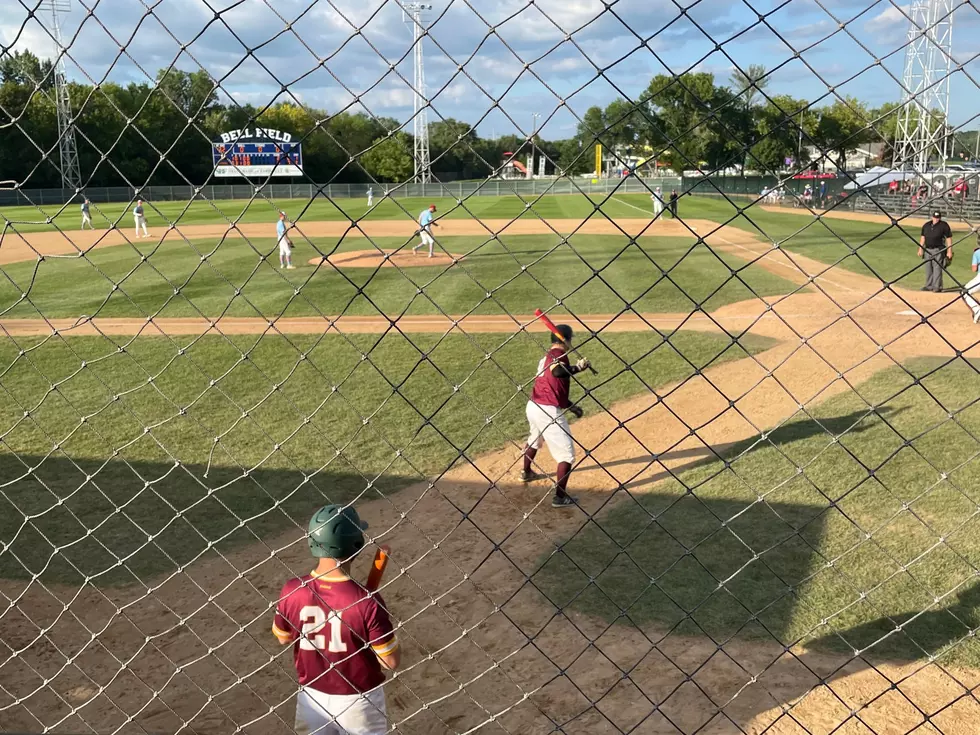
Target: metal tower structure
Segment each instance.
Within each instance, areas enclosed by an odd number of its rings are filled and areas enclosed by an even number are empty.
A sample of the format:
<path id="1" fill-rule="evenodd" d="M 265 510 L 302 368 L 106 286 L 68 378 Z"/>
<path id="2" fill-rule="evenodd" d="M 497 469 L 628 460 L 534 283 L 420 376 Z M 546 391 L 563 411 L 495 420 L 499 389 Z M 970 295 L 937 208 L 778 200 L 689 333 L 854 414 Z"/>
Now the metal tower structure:
<path id="1" fill-rule="evenodd" d="M 931 158 L 938 157 L 940 166 L 944 164 L 948 156 L 948 116 L 952 59 L 951 52 L 953 0 L 913 0 L 909 9 L 910 22 L 903 80 L 903 100 L 899 112 L 893 161 L 894 168 L 926 172 Z"/>
<path id="2" fill-rule="evenodd" d="M 82 186 L 69 89 L 64 59 L 66 50 L 63 44 L 60 15 L 69 13 L 71 9 L 70 0 L 44 0 L 43 5 L 51 11 L 52 20 L 51 33 L 57 46 L 57 56 L 54 67 L 54 82 L 60 161 L 60 169 L 64 187 L 76 191 Z"/>
<path id="3" fill-rule="evenodd" d="M 428 102 L 426 95 L 423 48 L 422 40 L 425 34 L 422 15 L 423 11 L 432 11 L 432 4 L 412 2 L 402 4 L 404 22 L 411 23 L 413 34 L 414 96 L 414 139 L 415 183 L 431 183 L 431 171 L 429 147 L 429 135 L 427 114 Z"/>

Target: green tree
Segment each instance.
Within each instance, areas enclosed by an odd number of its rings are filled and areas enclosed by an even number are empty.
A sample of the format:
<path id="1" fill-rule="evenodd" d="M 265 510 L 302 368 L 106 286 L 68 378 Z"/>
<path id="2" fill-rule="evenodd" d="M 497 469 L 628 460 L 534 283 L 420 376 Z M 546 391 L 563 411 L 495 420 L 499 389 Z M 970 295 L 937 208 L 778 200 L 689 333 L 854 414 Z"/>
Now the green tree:
<path id="1" fill-rule="evenodd" d="M 823 151 L 836 153 L 839 166 L 843 169 L 847 151 L 873 139 L 874 130 L 870 124 L 870 116 L 865 104 L 853 97 L 836 100 L 831 106 L 819 111 L 819 119 L 814 132 L 814 138 Z"/>
<path id="2" fill-rule="evenodd" d="M 413 139 L 407 134 L 400 131 L 391 136 L 377 139 L 369 150 L 360 156 L 361 164 L 373 178 L 379 181 L 400 183 L 408 180 L 414 172 L 414 162 L 411 152 L 413 148 Z"/>
<path id="3" fill-rule="evenodd" d="M 479 145 L 479 136 L 470 124 L 450 118 L 429 124 L 429 140 L 433 171 L 449 173 L 451 172 L 464 179 L 476 178 L 486 174 L 486 166 L 480 161 L 475 152 Z"/>
<path id="4" fill-rule="evenodd" d="M 733 67 L 730 77 L 730 85 L 732 90 L 744 103 L 747 108 L 753 107 L 760 93 L 768 87 L 769 81 L 766 68 L 763 64 L 750 64 L 745 69 L 741 69 L 737 66 Z"/>
<path id="5" fill-rule="evenodd" d="M 775 95 L 768 101 L 754 110 L 754 120 L 756 141 L 749 151 L 748 167 L 759 167 L 765 171 L 777 171 L 783 168 L 786 157 L 797 158 L 800 144 L 799 134 L 800 122 L 805 114 L 807 103 L 787 95 Z"/>
<path id="6" fill-rule="evenodd" d="M 33 89 L 36 87 L 46 91 L 54 88 L 54 81 L 53 62 L 49 59 L 41 60 L 29 50 L 21 51 L 6 52 L 0 59 L 0 83 L 12 83 Z"/>

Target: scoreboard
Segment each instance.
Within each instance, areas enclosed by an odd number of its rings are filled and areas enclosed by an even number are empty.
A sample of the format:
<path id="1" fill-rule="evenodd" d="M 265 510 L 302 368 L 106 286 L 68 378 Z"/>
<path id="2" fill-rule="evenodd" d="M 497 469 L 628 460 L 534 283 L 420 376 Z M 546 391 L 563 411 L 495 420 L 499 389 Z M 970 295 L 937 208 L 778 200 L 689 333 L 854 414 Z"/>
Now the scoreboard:
<path id="1" fill-rule="evenodd" d="M 212 145 L 213 151 L 214 173 L 215 177 L 294 177 L 303 175 L 303 167 L 301 143 L 286 142 L 269 137 L 247 139 L 237 136 L 230 140 L 215 140 Z"/>

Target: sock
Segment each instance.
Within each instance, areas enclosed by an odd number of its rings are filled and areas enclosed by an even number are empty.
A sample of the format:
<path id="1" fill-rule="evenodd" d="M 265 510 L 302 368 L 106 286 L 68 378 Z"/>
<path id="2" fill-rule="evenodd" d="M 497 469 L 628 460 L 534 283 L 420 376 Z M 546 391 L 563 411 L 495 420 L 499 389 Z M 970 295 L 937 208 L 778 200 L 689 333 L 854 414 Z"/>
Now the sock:
<path id="1" fill-rule="evenodd" d="M 538 450 L 530 446 L 526 446 L 524 453 L 523 468 L 525 472 L 532 472 L 532 463 Z"/>
<path id="2" fill-rule="evenodd" d="M 565 462 L 558 463 L 556 490 L 556 496 L 561 497 L 566 495 L 566 488 L 571 469 L 571 463 Z"/>

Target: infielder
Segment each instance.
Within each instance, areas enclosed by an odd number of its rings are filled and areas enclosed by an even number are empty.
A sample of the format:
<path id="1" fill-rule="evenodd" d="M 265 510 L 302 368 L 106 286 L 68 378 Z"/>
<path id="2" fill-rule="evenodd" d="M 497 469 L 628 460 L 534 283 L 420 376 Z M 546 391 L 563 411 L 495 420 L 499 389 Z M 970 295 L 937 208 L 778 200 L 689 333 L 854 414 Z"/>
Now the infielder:
<path id="1" fill-rule="evenodd" d="M 291 262 L 291 256 L 293 245 L 287 233 L 286 213 L 281 211 L 279 217 L 276 228 L 279 251 L 280 269 L 295 269 Z"/>
<path id="2" fill-rule="evenodd" d="M 393 671 L 400 666 L 400 653 L 392 624 L 381 595 L 369 592 L 350 577 L 350 561 L 364 546 L 363 530 L 368 524 L 362 521 L 353 507 L 326 505 L 315 513 L 308 526 L 308 546 L 319 564 L 309 575 L 292 579 L 283 586 L 271 630 L 282 645 L 293 644 L 294 663 L 301 689 L 297 697 L 295 728 L 296 735 L 382 735 L 388 731 L 383 684 L 386 679 L 381 666 Z"/>
<path id="3" fill-rule="evenodd" d="M 94 230 L 95 229 L 90 216 L 90 202 L 86 197 L 81 205 L 82 224 L 80 229 L 85 230 L 85 225 L 88 224 L 89 228 Z"/>
<path id="4" fill-rule="evenodd" d="M 142 237 L 149 237 L 146 224 L 146 220 L 144 215 L 143 200 L 139 199 L 137 202 L 133 212 L 135 222 L 136 238 L 140 237 L 140 229 L 142 226 L 143 233 Z"/>
<path id="5" fill-rule="evenodd" d="M 971 265 L 972 271 L 976 274 L 970 281 L 965 284 L 963 298 L 972 311 L 974 324 L 980 322 L 980 303 L 971 295 L 980 289 L 980 234 L 978 234 L 977 240 L 972 257 Z"/>
<path id="6" fill-rule="evenodd" d="M 570 428 L 565 414 L 566 410 L 579 418 L 584 413 L 580 407 L 572 405 L 569 400 L 570 377 L 587 369 L 590 363 L 586 358 L 579 359 L 572 367 L 566 354 L 571 345 L 573 334 L 570 326 L 562 324 L 555 326 L 564 339 L 564 345 L 558 335 L 552 334 L 552 345 L 544 357 L 539 362 L 530 400 L 525 408 L 530 430 L 524 453 L 521 482 L 528 483 L 545 477 L 532 471 L 532 463 L 543 441 L 547 443 L 550 452 L 557 463 L 556 491 L 551 506 L 560 508 L 573 506 L 576 500 L 566 492 L 568 479 L 574 459 L 574 448 Z"/>
<path id="7" fill-rule="evenodd" d="M 659 218 L 663 212 L 664 206 L 661 187 L 657 186 L 653 194 L 651 194 L 651 198 L 653 205 L 653 211 L 654 219 Z"/>
<path id="8" fill-rule="evenodd" d="M 367 205 L 369 208 L 373 206 L 373 187 L 369 187 L 367 191 Z"/>
<path id="9" fill-rule="evenodd" d="M 413 254 L 417 254 L 418 247 L 428 246 L 428 257 L 433 258 L 434 239 L 431 232 L 431 227 L 437 227 L 439 224 L 433 221 L 434 214 L 437 210 L 436 205 L 432 204 L 419 215 L 418 222 L 420 226 L 420 231 L 419 231 L 421 242 L 413 247 Z"/>

